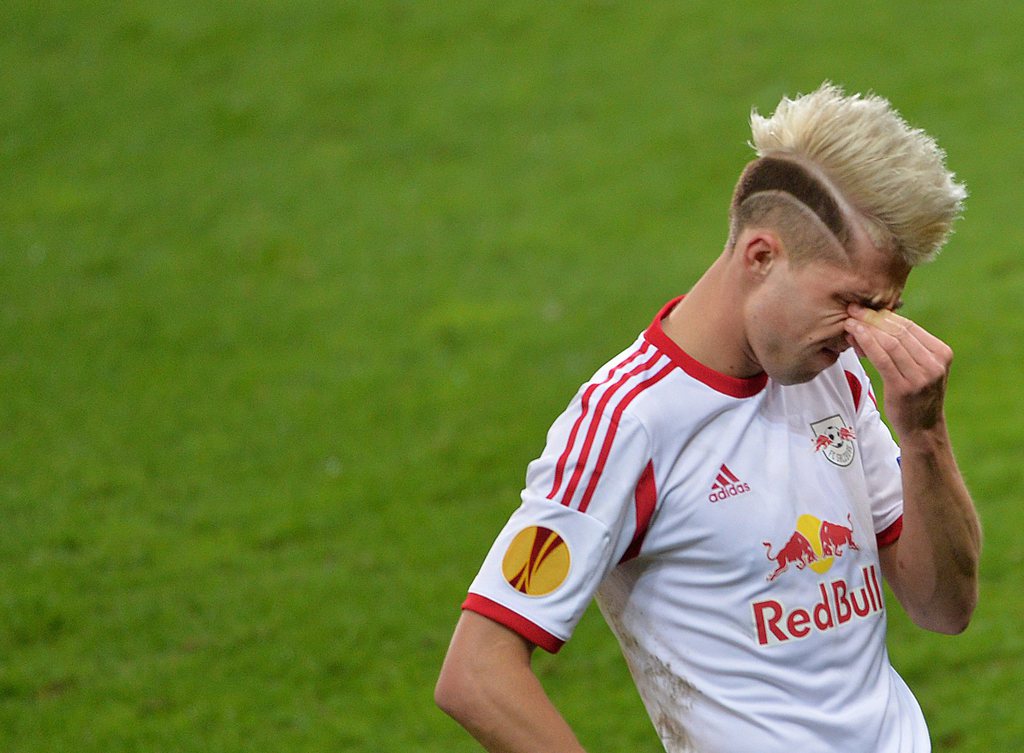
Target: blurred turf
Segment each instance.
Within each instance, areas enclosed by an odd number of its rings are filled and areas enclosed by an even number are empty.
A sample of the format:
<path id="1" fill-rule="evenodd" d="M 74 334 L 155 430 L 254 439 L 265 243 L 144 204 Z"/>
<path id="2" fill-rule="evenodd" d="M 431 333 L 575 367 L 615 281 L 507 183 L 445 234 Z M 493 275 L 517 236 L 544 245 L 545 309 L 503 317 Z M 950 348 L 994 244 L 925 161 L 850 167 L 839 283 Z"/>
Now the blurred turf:
<path id="1" fill-rule="evenodd" d="M 830 78 L 854 90 L 875 89 L 940 139 L 972 193 L 966 218 L 945 255 L 910 281 L 907 310 L 958 350 L 949 408 L 958 453 L 987 525 L 982 602 L 970 632 L 955 640 L 922 633 L 892 610 L 891 653 L 924 705 L 939 751 L 1014 750 L 1024 738 L 1014 700 L 1021 694 L 1020 508 L 1022 430 L 1010 397 L 1024 347 L 1022 234 L 1015 217 L 1024 75 L 1018 61 L 1024 9 L 996 2 L 753 3 L 483 2 L 40 3 L 14 0 L 0 7 L 0 517 L 0 749 L 7 751 L 471 751 L 474 744 L 432 705 L 431 690 L 462 596 L 495 532 L 515 505 L 525 465 L 539 450 L 547 427 L 581 381 L 640 331 L 664 300 L 685 289 L 719 251 L 730 184 L 748 157 L 746 115 Z M 536 661 L 553 696 L 591 751 L 654 751 L 658 747 L 608 631 L 592 611 L 561 655 Z"/>

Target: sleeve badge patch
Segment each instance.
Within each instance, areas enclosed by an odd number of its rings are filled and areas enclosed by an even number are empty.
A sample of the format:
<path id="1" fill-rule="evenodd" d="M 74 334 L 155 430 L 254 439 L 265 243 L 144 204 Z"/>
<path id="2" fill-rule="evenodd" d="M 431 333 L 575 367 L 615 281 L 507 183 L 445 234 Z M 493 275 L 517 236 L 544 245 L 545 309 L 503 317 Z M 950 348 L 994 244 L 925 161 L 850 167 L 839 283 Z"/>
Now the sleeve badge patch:
<path id="1" fill-rule="evenodd" d="M 538 526 L 531 526 L 518 533 L 509 545 L 502 562 L 503 577 L 513 589 L 528 596 L 535 597 L 550 594 L 562 585 L 569 574 L 571 559 L 568 544 L 559 534 L 550 529 Z"/>

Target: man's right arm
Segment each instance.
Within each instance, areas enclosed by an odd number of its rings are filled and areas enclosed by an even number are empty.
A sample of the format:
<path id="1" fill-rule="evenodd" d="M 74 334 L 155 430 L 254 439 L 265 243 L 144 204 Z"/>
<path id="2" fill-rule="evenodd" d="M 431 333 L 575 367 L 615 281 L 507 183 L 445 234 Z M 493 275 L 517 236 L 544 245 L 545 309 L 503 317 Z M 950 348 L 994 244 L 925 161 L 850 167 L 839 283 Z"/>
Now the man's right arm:
<path id="1" fill-rule="evenodd" d="M 457 625 L 435 689 L 435 700 L 439 707 L 461 724 L 491 753 L 585 753 L 573 732 L 549 699 L 531 666 L 533 645 L 513 631 L 475 612 L 464 611 Z"/>

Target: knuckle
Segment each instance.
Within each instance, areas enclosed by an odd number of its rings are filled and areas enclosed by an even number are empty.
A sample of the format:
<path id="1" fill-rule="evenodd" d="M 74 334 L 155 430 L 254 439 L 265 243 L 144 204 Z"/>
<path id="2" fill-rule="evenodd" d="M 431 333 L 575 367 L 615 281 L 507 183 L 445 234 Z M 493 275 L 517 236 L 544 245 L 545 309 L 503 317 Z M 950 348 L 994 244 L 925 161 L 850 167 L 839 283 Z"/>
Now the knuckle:
<path id="1" fill-rule="evenodd" d="M 889 354 L 895 353 L 902 349 L 902 346 L 898 339 L 889 338 L 881 341 L 881 347 Z"/>

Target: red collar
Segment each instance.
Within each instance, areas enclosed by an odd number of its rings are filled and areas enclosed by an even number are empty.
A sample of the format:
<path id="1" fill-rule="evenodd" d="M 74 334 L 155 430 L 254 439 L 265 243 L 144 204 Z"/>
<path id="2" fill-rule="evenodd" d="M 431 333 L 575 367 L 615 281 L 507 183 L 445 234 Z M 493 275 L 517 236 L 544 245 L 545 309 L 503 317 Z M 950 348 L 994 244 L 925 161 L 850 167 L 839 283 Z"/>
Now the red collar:
<path id="1" fill-rule="evenodd" d="M 674 363 L 690 376 L 719 392 L 737 398 L 751 397 L 763 390 L 769 380 L 765 372 L 749 378 L 738 378 L 723 374 L 701 363 L 688 354 L 665 333 L 662 324 L 663 319 L 670 313 L 684 296 L 679 296 L 666 304 L 657 315 L 644 334 L 645 339 L 671 358 Z"/>

